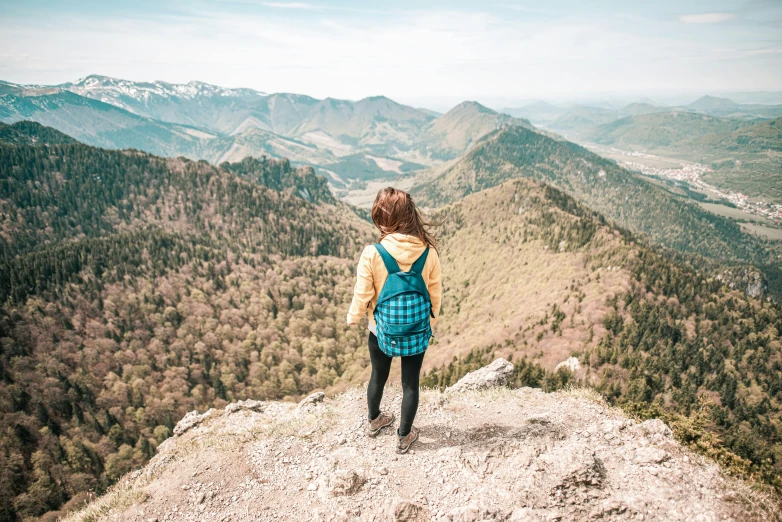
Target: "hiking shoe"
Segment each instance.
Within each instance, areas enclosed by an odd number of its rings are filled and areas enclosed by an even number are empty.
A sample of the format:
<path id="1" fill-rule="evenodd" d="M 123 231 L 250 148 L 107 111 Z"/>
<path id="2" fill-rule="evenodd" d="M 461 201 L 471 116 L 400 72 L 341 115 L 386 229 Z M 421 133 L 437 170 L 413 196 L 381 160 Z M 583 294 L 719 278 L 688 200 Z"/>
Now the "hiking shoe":
<path id="1" fill-rule="evenodd" d="M 410 431 L 406 436 L 402 437 L 398 436 L 397 453 L 399 454 L 403 454 L 407 453 L 410 447 L 418 438 L 419 434 L 419 430 L 413 426 Z"/>
<path id="2" fill-rule="evenodd" d="M 383 428 L 389 426 L 394 422 L 395 418 L 393 414 L 389 414 L 381 412 L 375 420 L 369 421 L 366 431 L 369 437 L 374 437 L 378 435 Z"/>

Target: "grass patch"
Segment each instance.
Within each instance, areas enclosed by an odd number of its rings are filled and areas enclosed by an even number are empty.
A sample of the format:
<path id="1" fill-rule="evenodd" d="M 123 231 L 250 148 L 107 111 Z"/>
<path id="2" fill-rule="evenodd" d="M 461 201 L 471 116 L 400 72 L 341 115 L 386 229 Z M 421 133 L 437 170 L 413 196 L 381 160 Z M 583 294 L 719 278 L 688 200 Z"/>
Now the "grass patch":
<path id="1" fill-rule="evenodd" d="M 591 387 L 580 385 L 576 385 L 570 384 L 559 392 L 571 397 L 587 400 L 608 408 L 613 408 L 608 403 L 603 395 L 593 388 Z"/>
<path id="2" fill-rule="evenodd" d="M 121 481 L 108 489 L 106 493 L 84 508 L 61 519 L 61 522 L 97 522 L 100 518 L 117 511 L 122 511 L 135 504 L 144 502 L 149 496 L 144 489 L 151 479 L 144 481 L 143 486 L 138 484 L 137 480 L 129 479 Z"/>

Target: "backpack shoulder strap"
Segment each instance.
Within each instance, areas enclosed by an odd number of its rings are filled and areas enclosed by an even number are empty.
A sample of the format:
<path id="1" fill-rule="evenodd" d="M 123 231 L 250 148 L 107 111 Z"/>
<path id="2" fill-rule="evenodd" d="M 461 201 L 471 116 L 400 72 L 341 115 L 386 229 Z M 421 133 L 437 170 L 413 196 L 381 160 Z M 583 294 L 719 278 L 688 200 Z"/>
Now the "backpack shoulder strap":
<path id="1" fill-rule="evenodd" d="M 401 272 L 401 269 L 396 261 L 380 243 L 375 244 L 376 249 L 380 255 L 388 272 L 389 275 L 396 273 Z"/>
<path id="2" fill-rule="evenodd" d="M 412 266 L 411 271 L 421 275 L 428 256 L 429 248 L 428 246 L 425 250 L 414 263 Z"/>

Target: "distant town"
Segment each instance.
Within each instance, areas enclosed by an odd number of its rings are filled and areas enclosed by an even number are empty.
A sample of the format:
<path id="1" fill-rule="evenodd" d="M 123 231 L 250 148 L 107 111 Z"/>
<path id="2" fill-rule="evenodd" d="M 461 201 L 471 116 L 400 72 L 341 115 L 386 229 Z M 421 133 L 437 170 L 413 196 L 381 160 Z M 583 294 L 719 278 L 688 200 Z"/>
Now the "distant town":
<path id="1" fill-rule="evenodd" d="M 703 181 L 702 177 L 704 173 L 713 171 L 708 167 L 698 163 L 686 163 L 682 162 L 680 168 L 659 168 L 635 161 L 629 160 L 617 160 L 622 166 L 645 175 L 684 182 L 695 188 L 708 191 L 718 198 L 723 199 L 733 204 L 738 208 L 747 213 L 764 217 L 778 223 L 782 223 L 782 204 L 776 204 L 749 199 L 750 197 L 740 192 L 735 192 L 719 188 Z M 610 147 L 589 144 L 588 148 L 596 152 L 605 155 L 645 158 L 663 159 L 656 155 L 640 152 L 623 150 Z"/>

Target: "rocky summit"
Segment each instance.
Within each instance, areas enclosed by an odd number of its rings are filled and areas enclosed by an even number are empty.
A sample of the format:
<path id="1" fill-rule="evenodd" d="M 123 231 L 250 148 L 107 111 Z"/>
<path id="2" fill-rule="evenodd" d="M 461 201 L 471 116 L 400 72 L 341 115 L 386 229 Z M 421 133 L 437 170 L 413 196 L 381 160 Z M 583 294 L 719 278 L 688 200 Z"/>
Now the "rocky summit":
<path id="1" fill-rule="evenodd" d="M 104 496 L 66 520 L 169 521 L 341 520 L 442 521 L 549 521 L 553 520 L 740 521 L 764 518 L 748 486 L 723 474 L 716 465 L 690 452 L 674 440 L 671 430 L 660 420 L 637 422 L 608 406 L 595 393 L 579 389 L 548 394 L 532 388 L 491 387 L 510 363 L 496 360 L 491 369 L 474 371 L 468 387 L 423 392 L 417 422 L 422 436 L 408 455 L 396 455 L 394 430 L 387 430 L 374 440 L 365 436 L 365 391 L 358 387 L 330 399 L 317 392 L 298 404 L 249 400 L 231 404 L 224 409 L 189 413 L 147 466 L 128 475 Z M 387 390 L 383 408 L 398 413 L 402 391 L 393 387 Z"/>

